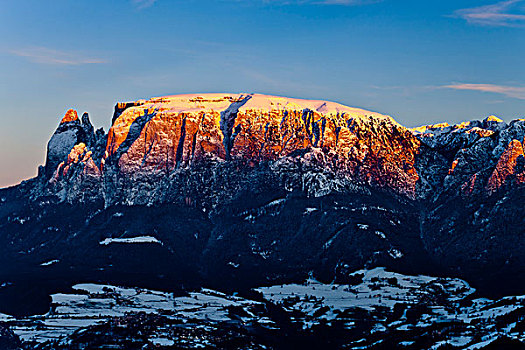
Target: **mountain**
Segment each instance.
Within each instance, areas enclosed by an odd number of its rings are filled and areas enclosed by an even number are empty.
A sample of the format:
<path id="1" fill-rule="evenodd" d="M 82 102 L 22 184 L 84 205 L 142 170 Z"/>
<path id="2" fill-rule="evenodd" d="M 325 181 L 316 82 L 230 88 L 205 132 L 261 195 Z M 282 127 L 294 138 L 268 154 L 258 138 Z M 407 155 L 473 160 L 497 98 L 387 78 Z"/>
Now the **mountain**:
<path id="1" fill-rule="evenodd" d="M 11 314 L 47 311 L 49 294 L 73 283 L 96 281 L 164 289 L 208 285 L 225 291 L 303 280 L 312 274 L 321 281 L 345 283 L 357 269 L 381 266 L 405 273 L 464 277 L 489 295 L 525 291 L 525 216 L 522 209 L 525 197 L 525 119 L 517 119 L 508 124 L 494 117 L 455 125 L 441 124 L 408 129 L 388 116 L 327 101 L 304 100 L 256 94 L 228 94 L 224 93 L 169 96 L 116 104 L 109 132 L 94 129 L 86 112 L 80 119 L 74 109 L 67 112 L 47 145 L 46 163 L 35 178 L 0 191 L 0 280 L 8 284 L 0 292 L 0 311 Z"/>
<path id="2" fill-rule="evenodd" d="M 132 204 L 145 204 L 167 201 L 149 189 L 136 198 L 136 183 L 131 188 L 121 187 L 124 181 L 141 179 L 141 183 L 165 178 L 202 164 L 220 163 L 224 161 L 246 163 L 252 168 L 261 163 L 274 162 L 278 168 L 293 167 L 295 155 L 315 149 L 321 151 L 309 157 L 301 157 L 319 165 L 342 177 L 369 183 L 414 197 L 417 175 L 413 165 L 419 143 L 412 133 L 387 116 L 330 102 L 302 100 L 255 94 L 205 94 L 172 96 L 117 104 L 108 136 L 99 135 L 105 149 L 93 144 L 98 137 L 84 130 L 93 130 L 89 119 L 78 120 L 67 117 L 74 111 L 68 111 L 50 142 L 46 166 L 47 177 L 53 174 L 55 180 L 65 177 L 81 187 L 87 178 L 104 177 L 105 186 L 100 189 L 109 205 L 121 202 L 121 191 L 128 191 L 125 201 Z M 72 182 L 67 180 L 64 184 L 68 203 L 78 200 L 78 190 L 69 191 Z M 81 162 L 81 169 L 72 165 Z M 152 186 L 161 191 L 165 189 Z M 65 162 L 61 166 L 58 160 Z M 330 189 L 318 189 L 323 192 Z"/>

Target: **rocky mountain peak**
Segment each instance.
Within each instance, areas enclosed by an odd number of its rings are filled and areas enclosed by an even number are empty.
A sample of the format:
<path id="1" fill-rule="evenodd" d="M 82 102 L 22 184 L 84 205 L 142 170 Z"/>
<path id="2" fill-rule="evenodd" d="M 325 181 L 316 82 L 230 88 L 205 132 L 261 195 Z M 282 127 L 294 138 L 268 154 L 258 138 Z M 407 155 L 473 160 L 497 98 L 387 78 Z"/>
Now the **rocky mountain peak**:
<path id="1" fill-rule="evenodd" d="M 443 123 L 408 129 L 399 124 L 389 116 L 328 101 L 299 99 L 250 93 L 207 93 L 164 96 L 116 104 L 111 127 L 107 135 L 100 129 L 96 134 L 86 112 L 80 120 L 75 110 L 68 110 L 48 145 L 46 172 L 49 179 L 61 164 L 63 168 L 57 174 L 69 174 L 67 182 L 79 188 L 87 175 L 100 178 L 100 189 L 95 193 L 106 192 L 105 199 L 124 197 L 122 184 L 128 184 L 130 192 L 140 183 L 156 183 L 205 164 L 238 163 L 253 167 L 262 164 L 271 164 L 272 169 L 279 172 L 286 168 L 302 174 L 315 170 L 315 181 L 308 180 L 309 185 L 304 185 L 305 178 L 294 185 L 316 195 L 326 194 L 352 183 L 358 183 L 394 192 L 413 199 L 437 195 L 443 191 L 453 190 L 464 194 L 489 189 L 490 194 L 510 177 L 521 179 L 520 157 L 507 155 L 507 149 L 512 140 L 523 139 L 523 121 L 517 120 L 508 125 L 493 115 L 481 121 L 469 121 L 454 125 Z M 83 156 L 75 162 L 70 154 L 82 144 Z M 153 200 L 147 194 L 141 200 Z"/>
<path id="2" fill-rule="evenodd" d="M 484 121 L 488 123 L 491 122 L 499 123 L 503 123 L 503 120 L 494 115 L 491 115 L 484 120 Z"/>
<path id="3" fill-rule="evenodd" d="M 77 111 L 73 110 L 74 109 L 69 109 L 61 120 L 60 124 L 72 122 L 77 121 L 79 120 L 78 116 Z"/>
<path id="4" fill-rule="evenodd" d="M 83 113 L 81 120 L 78 116 L 77 111 L 69 109 L 65 114 L 56 130 L 48 143 L 47 148 L 45 171 L 46 177 L 49 178 L 55 173 L 60 164 L 68 161 L 68 157 L 78 144 L 82 144 L 88 149 L 95 146 L 97 137 L 94 132 L 94 128 L 89 118 L 88 113 Z"/>

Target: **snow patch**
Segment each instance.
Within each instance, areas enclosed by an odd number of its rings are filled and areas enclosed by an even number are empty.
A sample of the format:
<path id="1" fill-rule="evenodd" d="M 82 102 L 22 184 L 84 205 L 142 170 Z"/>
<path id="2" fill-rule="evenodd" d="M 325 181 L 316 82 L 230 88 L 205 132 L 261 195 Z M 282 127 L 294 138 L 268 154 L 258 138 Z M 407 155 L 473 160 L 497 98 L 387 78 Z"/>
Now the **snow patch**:
<path id="1" fill-rule="evenodd" d="M 375 236 L 376 234 L 379 238 L 383 239 L 386 239 L 386 235 L 383 232 L 379 231 L 375 231 Z"/>
<path id="2" fill-rule="evenodd" d="M 158 346 L 173 346 L 175 343 L 175 341 L 167 338 L 161 337 L 158 337 L 154 338 L 150 338 L 149 340 L 153 345 Z"/>
<path id="3" fill-rule="evenodd" d="M 399 259 L 403 257 L 404 255 L 400 250 L 393 248 L 391 248 L 388 252 L 391 257 L 395 259 Z"/>
<path id="4" fill-rule="evenodd" d="M 59 262 L 58 258 L 53 260 L 41 263 L 40 266 L 49 266 Z"/>
<path id="5" fill-rule="evenodd" d="M 156 238 L 152 236 L 137 236 L 139 237 L 121 238 L 107 238 L 100 242 L 98 243 L 101 245 L 108 245 L 112 243 L 123 243 L 127 244 L 138 243 L 152 243 L 159 244 L 163 245 L 163 243 Z"/>

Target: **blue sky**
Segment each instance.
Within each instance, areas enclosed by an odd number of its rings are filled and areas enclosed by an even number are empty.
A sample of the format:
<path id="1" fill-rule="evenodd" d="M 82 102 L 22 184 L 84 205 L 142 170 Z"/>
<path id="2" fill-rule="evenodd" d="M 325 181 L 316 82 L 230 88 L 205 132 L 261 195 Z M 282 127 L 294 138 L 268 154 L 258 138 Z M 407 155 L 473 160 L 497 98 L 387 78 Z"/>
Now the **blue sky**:
<path id="1" fill-rule="evenodd" d="M 311 0 L 131 0 L 101 1 L 61 0 L 45 1 L 4 0 L 0 9 L 0 100 L 2 104 L 0 136 L 0 186 L 16 183 L 35 174 L 37 166 L 44 162 L 46 143 L 66 110 L 70 108 L 89 112 L 95 126 L 108 127 L 115 102 L 170 94 L 196 92 L 260 92 L 295 97 L 325 99 L 389 114 L 402 124 L 410 126 L 443 121 L 454 122 L 482 118 L 494 113 L 507 121 L 525 115 L 525 0 L 493 1 Z"/>

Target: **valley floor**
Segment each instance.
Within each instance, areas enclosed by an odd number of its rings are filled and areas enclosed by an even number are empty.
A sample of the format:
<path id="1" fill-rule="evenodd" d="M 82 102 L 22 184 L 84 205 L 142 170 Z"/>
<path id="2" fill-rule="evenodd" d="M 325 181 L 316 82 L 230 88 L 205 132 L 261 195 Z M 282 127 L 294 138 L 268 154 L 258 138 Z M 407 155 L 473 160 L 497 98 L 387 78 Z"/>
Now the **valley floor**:
<path id="1" fill-rule="evenodd" d="M 45 349 L 121 348 L 134 349 L 154 348 L 177 349 L 209 348 L 234 349 L 344 348 L 349 349 L 478 349 L 523 348 L 525 343 L 525 296 L 510 296 L 495 300 L 476 297 L 476 291 L 466 282 L 459 279 L 412 276 L 391 272 L 382 267 L 369 270 L 361 270 L 350 274 L 350 284 L 323 284 L 311 278 L 301 284 L 289 284 L 260 287 L 242 294 L 226 294 L 205 288 L 182 295 L 139 288 L 129 288 L 96 284 L 76 284 L 67 292 L 52 294 L 51 309 L 45 314 L 19 318 L 0 314 L 0 343 L 4 348 Z"/>

